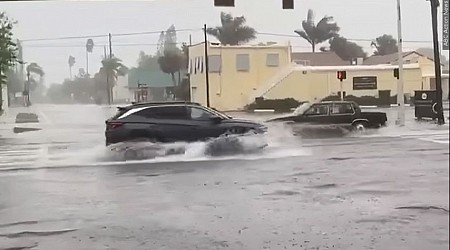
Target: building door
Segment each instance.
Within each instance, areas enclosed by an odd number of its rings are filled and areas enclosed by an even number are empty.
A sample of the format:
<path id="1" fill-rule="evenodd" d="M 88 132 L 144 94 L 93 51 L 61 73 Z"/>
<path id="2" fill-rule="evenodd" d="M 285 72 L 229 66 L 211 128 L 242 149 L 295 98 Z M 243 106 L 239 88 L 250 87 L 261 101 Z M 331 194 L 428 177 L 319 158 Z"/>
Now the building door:
<path id="1" fill-rule="evenodd" d="M 191 101 L 196 102 L 198 102 L 197 97 L 197 87 L 191 87 Z"/>
<path id="2" fill-rule="evenodd" d="M 390 90 L 379 90 L 379 105 L 382 106 L 390 106 Z"/>

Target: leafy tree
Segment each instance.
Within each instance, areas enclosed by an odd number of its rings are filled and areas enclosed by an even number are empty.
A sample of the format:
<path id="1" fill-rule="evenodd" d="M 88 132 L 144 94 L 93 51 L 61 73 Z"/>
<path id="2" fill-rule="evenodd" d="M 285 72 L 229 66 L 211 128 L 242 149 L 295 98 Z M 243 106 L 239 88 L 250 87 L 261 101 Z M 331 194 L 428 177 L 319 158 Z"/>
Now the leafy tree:
<path id="1" fill-rule="evenodd" d="M 324 42 L 336 36 L 340 29 L 337 24 L 333 22 L 333 17 L 329 16 L 324 16 L 315 26 L 314 17 L 314 13 L 312 9 L 308 10 L 307 20 L 302 21 L 302 26 L 303 30 L 298 29 L 294 31 L 296 33 L 311 44 L 312 52 L 315 52 L 316 45 Z"/>
<path id="2" fill-rule="evenodd" d="M 182 68 L 184 59 L 180 50 L 176 45 L 177 44 L 176 31 L 174 25 L 171 25 L 167 31 L 166 30 L 164 41 L 163 54 L 159 56 L 157 60 L 161 70 L 165 73 L 171 75 L 173 86 L 177 86 L 177 82 L 174 74 L 178 73 L 179 77 L 178 78 L 178 84 L 181 80 L 180 77 L 180 73 L 179 73 Z"/>
<path id="3" fill-rule="evenodd" d="M 177 37 L 176 30 L 174 25 L 171 25 L 167 30 L 164 37 L 164 50 L 177 50 Z"/>
<path id="4" fill-rule="evenodd" d="M 221 21 L 221 25 L 214 28 L 208 28 L 207 33 L 213 36 L 217 39 L 224 45 L 239 45 L 243 43 L 246 43 L 256 38 L 256 33 L 257 33 L 255 29 L 251 27 L 246 25 L 246 20 L 244 16 L 234 17 L 230 14 L 222 12 L 220 17 Z"/>
<path id="5" fill-rule="evenodd" d="M 141 51 L 138 58 L 137 62 L 138 64 L 138 68 L 145 69 L 158 69 L 159 67 L 158 60 L 158 56 L 154 56 L 146 54 L 144 51 Z"/>
<path id="6" fill-rule="evenodd" d="M 385 34 L 381 36 L 376 38 L 371 44 L 371 46 L 373 46 L 377 49 L 374 51 L 374 55 L 385 55 L 392 54 L 398 52 L 397 40 L 395 39 L 390 35 Z"/>
<path id="7" fill-rule="evenodd" d="M 7 78 L 6 73 L 10 68 L 12 66 L 16 63 L 17 59 L 17 46 L 15 42 L 13 42 L 13 36 L 12 29 L 15 22 L 8 17 L 5 12 L 0 12 L 0 113 L 2 110 L 2 106 L 3 102 L 2 99 L 2 85 L 7 83 Z"/>
<path id="8" fill-rule="evenodd" d="M 349 61 L 354 58 L 366 58 L 367 56 L 362 47 L 357 44 L 353 42 L 348 41 L 347 39 L 338 35 L 337 36 L 329 40 L 330 45 L 330 49 L 329 50 L 334 52 L 342 59 L 346 61 Z"/>
<path id="9" fill-rule="evenodd" d="M 175 76 L 175 73 L 179 72 L 182 68 L 183 58 L 179 50 L 164 50 L 164 55 L 158 58 L 158 62 L 160 66 L 161 71 L 162 71 L 167 74 L 170 74 L 172 79 L 173 85 L 176 86 L 177 84 Z"/>
<path id="10" fill-rule="evenodd" d="M 10 69 L 6 71 L 7 84 L 8 88 L 8 92 L 13 94 L 18 92 L 22 92 L 23 90 L 23 80 L 22 82 L 19 73 L 15 70 Z"/>

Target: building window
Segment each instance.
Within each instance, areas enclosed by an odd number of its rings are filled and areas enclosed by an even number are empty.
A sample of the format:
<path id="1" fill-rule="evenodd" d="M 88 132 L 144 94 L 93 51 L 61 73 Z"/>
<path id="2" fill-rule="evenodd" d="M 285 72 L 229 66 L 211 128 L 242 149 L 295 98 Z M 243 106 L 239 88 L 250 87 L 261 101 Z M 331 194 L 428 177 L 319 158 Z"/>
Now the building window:
<path id="1" fill-rule="evenodd" d="M 193 73 L 195 74 L 199 74 L 203 73 L 203 57 L 196 57 L 194 60 L 194 64 Z"/>
<path id="2" fill-rule="evenodd" d="M 353 90 L 376 90 L 377 88 L 377 77 L 375 76 L 365 76 L 363 77 L 353 77 Z"/>
<path id="3" fill-rule="evenodd" d="M 250 65 L 249 54 L 237 54 L 236 57 L 236 67 L 237 71 L 249 71 Z"/>
<path id="4" fill-rule="evenodd" d="M 220 73 L 221 71 L 221 56 L 219 55 L 211 55 L 209 56 L 208 57 L 208 62 L 209 72 L 214 73 Z"/>
<path id="5" fill-rule="evenodd" d="M 279 65 L 279 54 L 267 54 L 266 61 L 266 65 L 269 67 L 278 67 Z"/>

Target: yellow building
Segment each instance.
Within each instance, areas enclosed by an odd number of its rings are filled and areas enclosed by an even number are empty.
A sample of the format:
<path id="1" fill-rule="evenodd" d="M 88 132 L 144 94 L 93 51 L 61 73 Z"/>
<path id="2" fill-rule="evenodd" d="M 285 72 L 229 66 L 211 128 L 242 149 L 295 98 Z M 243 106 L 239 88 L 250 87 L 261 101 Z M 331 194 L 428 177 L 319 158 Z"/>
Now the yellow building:
<path id="1" fill-rule="evenodd" d="M 336 76 L 337 71 L 347 71 L 347 78 L 342 83 L 342 88 L 344 95 L 365 96 L 373 96 L 383 98 L 388 98 L 397 94 L 397 80 L 393 74 L 393 70 L 398 67 L 394 61 L 390 64 L 369 65 L 312 66 L 299 60 L 291 60 L 291 50 L 289 45 L 278 45 L 274 44 L 253 46 L 224 46 L 212 43 L 208 45 L 209 71 L 210 103 L 212 107 L 225 111 L 236 110 L 243 110 L 245 106 L 252 103 L 258 97 L 273 99 L 293 98 L 299 101 L 306 101 L 313 102 L 318 101 L 330 95 L 336 95 L 340 93 L 341 85 Z M 432 80 L 434 73 L 434 66 L 433 61 L 426 57 L 418 56 L 411 60 L 411 54 L 405 54 L 404 63 L 404 93 L 408 96 L 414 95 L 414 90 L 428 90 L 433 89 L 435 84 Z M 204 66 L 205 47 L 203 43 L 189 47 L 189 70 L 191 82 L 191 100 L 206 105 L 206 78 Z M 448 74 L 447 81 L 444 85 L 444 98 L 448 96 Z"/>
<path id="2" fill-rule="evenodd" d="M 291 46 L 285 46 L 273 44 L 254 46 L 222 46 L 219 44 L 210 43 L 208 47 L 210 99 L 211 106 L 220 110 L 241 110 L 247 105 L 250 94 L 254 92 L 275 75 L 279 74 L 282 69 L 290 63 Z M 204 43 L 189 47 L 189 70 L 191 86 L 191 100 L 199 103 L 206 104 L 206 80 L 204 62 Z"/>

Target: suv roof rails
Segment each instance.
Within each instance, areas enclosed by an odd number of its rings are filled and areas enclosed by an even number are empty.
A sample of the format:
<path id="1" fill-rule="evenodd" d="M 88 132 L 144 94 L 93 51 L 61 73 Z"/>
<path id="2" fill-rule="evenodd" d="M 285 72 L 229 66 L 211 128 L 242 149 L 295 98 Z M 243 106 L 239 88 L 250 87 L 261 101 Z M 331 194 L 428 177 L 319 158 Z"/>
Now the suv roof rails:
<path id="1" fill-rule="evenodd" d="M 129 106 L 144 106 L 148 105 L 149 106 L 156 105 L 160 105 L 177 104 L 183 104 L 196 105 L 200 106 L 201 104 L 195 102 L 185 101 L 167 101 L 165 102 L 142 102 L 136 103 L 138 102 L 131 102 L 133 103 Z"/>

